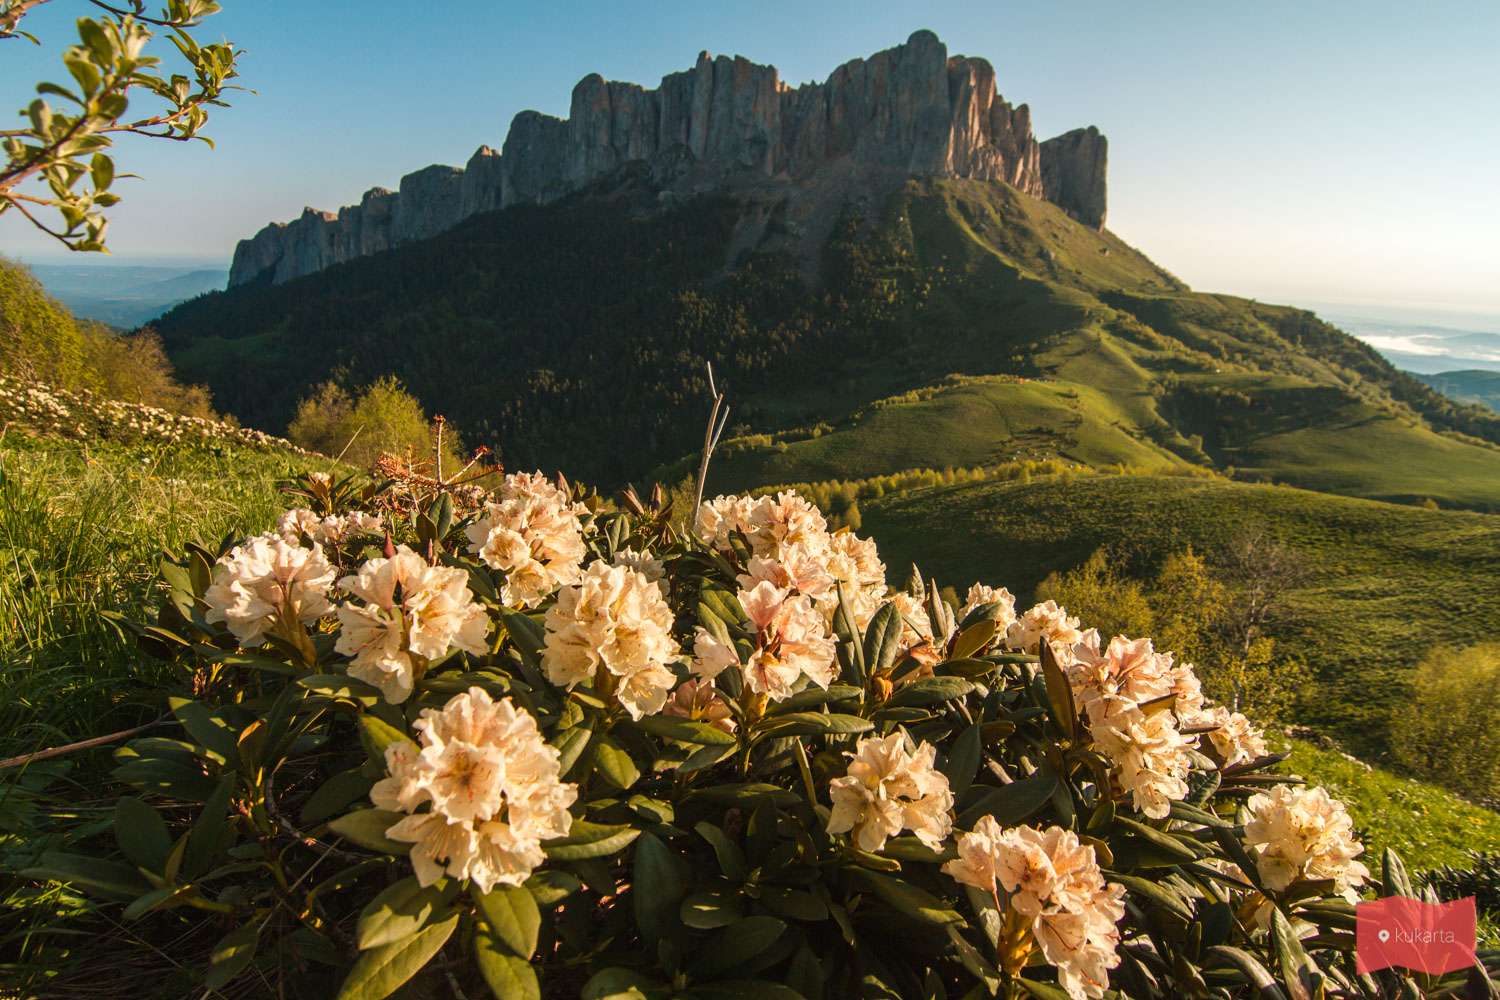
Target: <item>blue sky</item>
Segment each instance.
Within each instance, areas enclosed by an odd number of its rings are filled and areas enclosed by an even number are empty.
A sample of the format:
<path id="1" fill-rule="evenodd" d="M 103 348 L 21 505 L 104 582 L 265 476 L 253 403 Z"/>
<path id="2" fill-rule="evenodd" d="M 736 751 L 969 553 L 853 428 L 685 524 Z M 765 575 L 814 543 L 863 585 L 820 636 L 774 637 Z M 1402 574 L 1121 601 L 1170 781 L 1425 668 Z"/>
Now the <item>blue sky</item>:
<path id="1" fill-rule="evenodd" d="M 824 78 L 840 62 L 900 43 L 916 28 L 932 28 L 953 52 L 988 58 L 1006 99 L 1030 104 L 1039 138 L 1093 123 L 1110 137 L 1110 228 L 1196 287 L 1282 301 L 1393 303 L 1500 313 L 1500 138 L 1493 105 L 1500 92 L 1500 5 L 1491 0 L 1426 4 L 1265 0 L 1254 4 L 1152 2 L 738 3 L 413 3 L 390 0 L 223 0 L 201 33 L 227 36 L 246 49 L 241 81 L 258 94 L 241 94 L 209 124 L 217 150 L 143 141 L 122 142 L 118 163 L 144 179 L 123 182 L 111 238 L 117 263 L 229 258 L 236 240 L 310 205 L 332 210 L 431 162 L 462 164 L 480 143 L 499 147 L 513 114 L 527 108 L 565 115 L 572 85 L 588 71 L 652 85 L 706 49 L 775 64 L 789 84 Z M 36 80 L 63 76 L 58 57 L 84 2 L 53 0 L 26 19 L 45 44 L 7 43 L 0 66 L 0 95 L 22 108 Z M 0 220 L 0 252 L 40 261 L 56 253 L 13 213 Z"/>

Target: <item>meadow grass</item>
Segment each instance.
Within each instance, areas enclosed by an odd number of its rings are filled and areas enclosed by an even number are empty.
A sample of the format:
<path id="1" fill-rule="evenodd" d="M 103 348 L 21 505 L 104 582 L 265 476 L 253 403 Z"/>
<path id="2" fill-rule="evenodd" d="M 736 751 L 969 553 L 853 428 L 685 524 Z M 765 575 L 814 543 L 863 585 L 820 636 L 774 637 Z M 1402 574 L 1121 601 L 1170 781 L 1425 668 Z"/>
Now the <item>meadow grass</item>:
<path id="1" fill-rule="evenodd" d="M 50 442 L 0 448 L 0 757 L 8 757 L 140 724 L 161 714 L 162 666 L 122 640 L 102 615 L 110 611 L 138 617 L 147 612 L 161 550 L 179 551 L 184 542 L 197 539 L 215 547 L 225 532 L 257 532 L 272 526 L 282 507 L 274 482 L 307 461 L 280 454 L 242 449 L 118 447 Z"/>
<path id="2" fill-rule="evenodd" d="M 1048 573 L 1075 568 L 1101 547 L 1112 548 L 1114 562 L 1127 574 L 1149 575 L 1162 558 L 1187 546 L 1210 554 L 1240 531 L 1261 528 L 1303 556 L 1311 573 L 1290 595 L 1291 620 L 1277 633 L 1284 651 L 1302 656 L 1317 678 L 1298 712 L 1299 721 L 1328 732 L 1378 763 L 1390 711 L 1408 691 L 1410 672 L 1434 645 L 1464 647 L 1489 638 L 1500 619 L 1500 590 L 1488 584 L 1500 575 L 1500 517 L 1460 511 L 1442 511 L 1320 494 L 1286 487 L 1156 475 L 1061 475 L 1029 482 L 999 481 L 928 488 L 861 501 L 862 532 L 876 539 L 893 580 L 903 580 L 913 562 L 930 578 L 964 592 L 973 581 L 1008 587 L 1025 602 Z"/>

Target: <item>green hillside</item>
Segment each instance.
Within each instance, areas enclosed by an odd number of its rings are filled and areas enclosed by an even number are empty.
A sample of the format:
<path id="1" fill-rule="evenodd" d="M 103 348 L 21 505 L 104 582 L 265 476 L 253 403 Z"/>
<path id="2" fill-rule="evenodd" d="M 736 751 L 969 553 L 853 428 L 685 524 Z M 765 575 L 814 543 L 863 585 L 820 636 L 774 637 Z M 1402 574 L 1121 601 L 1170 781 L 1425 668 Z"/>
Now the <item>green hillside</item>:
<path id="1" fill-rule="evenodd" d="M 1434 375 L 1418 375 L 1414 376 L 1438 392 L 1459 402 L 1484 406 L 1500 412 L 1500 372 L 1471 369 L 1439 373 Z"/>
<path id="2" fill-rule="evenodd" d="M 1480 583 L 1500 577 L 1500 516 L 1433 510 L 1324 495 L 1291 488 L 1150 475 L 1100 476 L 1050 476 L 1030 483 L 996 482 L 930 488 L 861 501 L 862 531 L 878 539 L 885 562 L 895 571 L 916 563 L 930 576 L 963 592 L 974 580 L 1005 586 L 1025 598 L 1050 571 L 1071 569 L 1103 546 L 1121 546 L 1137 554 L 1125 571 L 1142 574 L 1152 562 L 1187 545 L 1208 552 L 1242 529 L 1262 527 L 1304 556 L 1313 573 L 1293 595 L 1296 626 L 1278 638 L 1293 645 L 1316 671 L 1318 690 L 1305 720 L 1366 751 L 1376 751 L 1389 707 L 1406 691 L 1406 676 L 1432 645 L 1466 646 L 1489 637 L 1500 618 L 1500 590 Z"/>
<path id="3" fill-rule="evenodd" d="M 216 401 L 250 423 L 280 430 L 314 384 L 333 376 L 355 385 L 395 372 L 430 410 L 446 414 L 472 443 L 490 445 L 509 466 L 562 465 L 605 485 L 642 478 L 697 449 L 706 405 L 704 362 L 712 362 L 733 412 L 721 475 L 732 486 L 873 476 L 914 468 L 989 464 L 1017 457 L 1054 456 L 1087 465 L 1235 467 L 1236 475 L 1361 496 L 1484 510 L 1500 503 L 1500 415 L 1446 399 L 1307 312 L 1190 290 L 1112 234 L 1082 227 L 1056 208 L 997 182 L 914 179 L 870 216 L 849 209 L 819 256 L 818 284 L 804 283 L 805 262 L 783 249 L 789 237 L 773 209 L 763 245 L 726 261 L 750 209 L 727 196 L 702 197 L 666 212 L 644 212 L 655 196 L 640 185 L 608 198 L 577 196 L 545 207 L 519 206 L 475 218 L 438 238 L 355 261 L 274 288 L 243 287 L 183 304 L 157 324 L 184 378 L 210 385 Z"/>

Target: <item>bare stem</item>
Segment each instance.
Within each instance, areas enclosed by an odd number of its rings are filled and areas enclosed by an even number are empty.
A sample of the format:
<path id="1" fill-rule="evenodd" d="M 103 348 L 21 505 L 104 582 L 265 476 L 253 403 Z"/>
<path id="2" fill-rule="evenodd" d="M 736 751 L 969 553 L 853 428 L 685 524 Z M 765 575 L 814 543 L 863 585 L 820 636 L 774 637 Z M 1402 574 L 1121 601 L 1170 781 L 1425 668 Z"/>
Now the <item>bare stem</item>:
<path id="1" fill-rule="evenodd" d="M 717 391 L 714 381 L 711 362 L 707 366 L 711 394 L 713 395 L 713 404 L 706 431 L 703 453 L 697 483 L 694 511 L 702 504 L 707 472 L 712 453 L 716 447 L 726 425 L 729 409 L 723 406 L 726 397 Z"/>

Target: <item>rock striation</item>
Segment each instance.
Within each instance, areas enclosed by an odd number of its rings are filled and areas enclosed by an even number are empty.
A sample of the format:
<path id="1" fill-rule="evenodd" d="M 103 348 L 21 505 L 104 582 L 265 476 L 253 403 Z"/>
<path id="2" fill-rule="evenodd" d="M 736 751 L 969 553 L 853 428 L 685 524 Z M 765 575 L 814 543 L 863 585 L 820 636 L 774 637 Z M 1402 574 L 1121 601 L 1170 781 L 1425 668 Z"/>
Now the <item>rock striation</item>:
<path id="1" fill-rule="evenodd" d="M 308 209 L 292 224 L 274 223 L 236 247 L 229 286 L 264 280 L 279 283 L 346 260 L 435 235 L 471 216 L 520 203 L 544 203 L 607 179 L 628 166 L 641 165 L 666 194 L 737 184 L 815 192 L 826 188 L 826 197 L 847 197 L 850 176 L 930 176 L 1001 180 L 1032 196 L 1055 202 L 1083 224 L 1102 229 L 1105 216 L 1106 139 L 1095 128 L 1079 129 L 1039 144 L 1032 133 L 1028 106 L 1012 106 L 997 94 L 993 67 L 983 59 L 951 56 L 931 31 L 917 31 L 905 44 L 838 67 L 825 82 L 792 88 L 781 82 L 776 69 L 739 57 L 700 55 L 693 69 L 667 75 L 654 90 L 589 74 L 574 87 L 567 120 L 527 110 L 515 116 L 500 152 L 482 146 L 463 169 L 434 165 L 403 178 L 398 193 L 374 188 L 359 203 L 334 214 Z"/>

